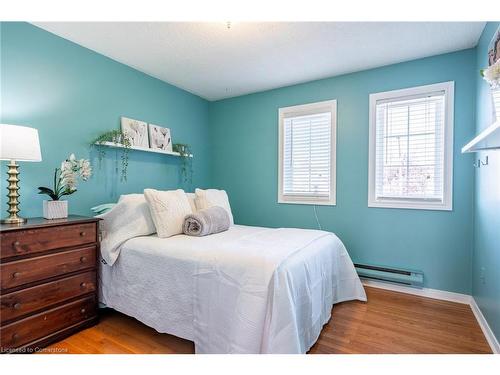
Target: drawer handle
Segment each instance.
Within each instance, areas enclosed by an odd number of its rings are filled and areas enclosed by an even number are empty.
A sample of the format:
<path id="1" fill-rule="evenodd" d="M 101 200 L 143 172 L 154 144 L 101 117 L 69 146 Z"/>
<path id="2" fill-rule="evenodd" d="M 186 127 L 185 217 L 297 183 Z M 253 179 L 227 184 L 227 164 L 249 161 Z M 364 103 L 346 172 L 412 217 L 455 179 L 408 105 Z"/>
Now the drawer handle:
<path id="1" fill-rule="evenodd" d="M 14 333 L 12 336 L 12 340 L 15 341 L 19 341 L 17 340 L 21 337 L 20 336 L 18 333 Z"/>
<path id="2" fill-rule="evenodd" d="M 84 308 L 83 309 L 82 307 L 81 312 L 83 315 L 86 311 L 86 309 Z"/>
<path id="3" fill-rule="evenodd" d="M 83 237 L 87 234 L 85 233 L 87 232 L 83 231 L 81 233 L 80 231 L 80 236 Z"/>
<path id="4" fill-rule="evenodd" d="M 82 282 L 80 285 L 82 289 L 86 289 L 87 285 L 85 282 Z"/>
<path id="5" fill-rule="evenodd" d="M 14 272 L 12 275 L 13 278 L 17 278 L 22 274 L 19 272 Z"/>
<path id="6" fill-rule="evenodd" d="M 19 303 L 15 303 L 13 306 L 15 310 L 20 310 L 22 306 L 21 303 L 17 302 Z"/>
<path id="7" fill-rule="evenodd" d="M 20 247 L 20 242 L 18 241 L 14 241 L 12 244 L 13 249 L 17 252 L 22 252 L 22 249 Z"/>
<path id="8" fill-rule="evenodd" d="M 83 255 L 80 259 L 81 264 L 82 263 L 85 263 L 87 260 L 88 259 L 84 256 Z"/>

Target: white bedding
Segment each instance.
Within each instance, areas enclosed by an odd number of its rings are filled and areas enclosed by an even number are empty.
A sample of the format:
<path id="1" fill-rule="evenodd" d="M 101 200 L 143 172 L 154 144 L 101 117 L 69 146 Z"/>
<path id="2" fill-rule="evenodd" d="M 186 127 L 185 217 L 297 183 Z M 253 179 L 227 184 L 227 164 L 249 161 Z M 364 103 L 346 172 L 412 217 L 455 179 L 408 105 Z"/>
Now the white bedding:
<path id="1" fill-rule="evenodd" d="M 163 333 L 168 333 L 194 341 L 197 353 L 305 353 L 316 341 L 324 324 L 329 321 L 332 304 L 353 299 L 366 300 L 366 295 L 343 243 L 332 233 L 322 231 L 298 229 L 274 229 L 234 225 L 229 231 L 205 237 L 191 237 L 182 235 L 161 239 L 154 235 L 129 239 L 122 245 L 119 257 L 112 267 L 104 264 L 101 268 L 101 302 L 137 319 Z"/>

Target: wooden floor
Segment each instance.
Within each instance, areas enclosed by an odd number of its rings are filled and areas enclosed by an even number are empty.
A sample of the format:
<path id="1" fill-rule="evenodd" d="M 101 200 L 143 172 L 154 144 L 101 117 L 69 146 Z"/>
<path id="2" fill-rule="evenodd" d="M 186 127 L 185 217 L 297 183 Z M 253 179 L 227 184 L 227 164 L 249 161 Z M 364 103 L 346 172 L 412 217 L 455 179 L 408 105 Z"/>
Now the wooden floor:
<path id="1" fill-rule="evenodd" d="M 332 319 L 324 328 L 317 343 L 311 348 L 310 353 L 320 354 L 341 353 L 492 353 L 472 312 L 468 305 L 436 300 L 374 288 L 366 287 L 369 302 L 365 303 L 355 301 L 342 303 L 335 306 L 332 312 Z M 80 332 L 49 347 L 45 352 L 70 353 L 194 353 L 194 343 L 166 334 L 161 334 L 134 319 L 111 310 L 105 310 L 98 325 Z"/>

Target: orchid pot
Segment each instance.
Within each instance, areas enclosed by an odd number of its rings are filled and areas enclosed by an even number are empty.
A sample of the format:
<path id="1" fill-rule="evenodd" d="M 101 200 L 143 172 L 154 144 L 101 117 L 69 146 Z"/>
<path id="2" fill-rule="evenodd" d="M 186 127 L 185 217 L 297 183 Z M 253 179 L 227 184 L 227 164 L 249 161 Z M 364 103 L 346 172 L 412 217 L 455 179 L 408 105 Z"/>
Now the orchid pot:
<path id="1" fill-rule="evenodd" d="M 68 201 L 62 200 L 43 200 L 43 217 L 46 219 L 53 219 L 68 218 Z"/>
<path id="2" fill-rule="evenodd" d="M 495 86 L 491 86 L 491 94 L 492 102 L 495 118 L 500 121 L 500 83 L 499 83 Z"/>

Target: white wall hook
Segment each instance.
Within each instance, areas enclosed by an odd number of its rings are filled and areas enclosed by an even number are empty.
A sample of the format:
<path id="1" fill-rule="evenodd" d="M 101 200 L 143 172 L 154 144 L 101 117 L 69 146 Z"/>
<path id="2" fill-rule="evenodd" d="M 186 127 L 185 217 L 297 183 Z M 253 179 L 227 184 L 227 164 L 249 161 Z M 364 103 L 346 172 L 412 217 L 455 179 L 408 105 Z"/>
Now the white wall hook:
<path id="1" fill-rule="evenodd" d="M 485 166 L 488 165 L 489 162 L 488 157 L 488 155 L 487 157 L 486 155 L 484 163 L 481 159 L 478 159 L 476 163 L 472 164 L 475 166 L 473 167 L 480 168 L 481 166 Z"/>

